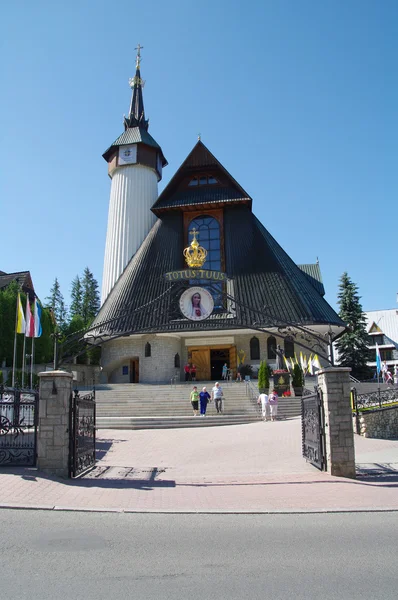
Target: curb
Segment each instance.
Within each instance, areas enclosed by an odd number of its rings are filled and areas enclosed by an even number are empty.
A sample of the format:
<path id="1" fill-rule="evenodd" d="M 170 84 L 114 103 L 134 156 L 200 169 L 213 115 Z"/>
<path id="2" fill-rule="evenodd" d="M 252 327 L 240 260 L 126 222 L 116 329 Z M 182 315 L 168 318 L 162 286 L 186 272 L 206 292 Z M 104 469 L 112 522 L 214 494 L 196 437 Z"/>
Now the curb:
<path id="1" fill-rule="evenodd" d="M 201 509 L 195 510 L 179 509 L 140 509 L 106 508 L 72 507 L 53 505 L 26 505 L 15 503 L 9 503 L 5 504 L 0 504 L 0 509 L 11 510 L 49 511 L 64 512 L 75 512 L 133 514 L 174 514 L 178 515 L 182 514 L 191 515 L 218 515 L 222 514 L 229 515 L 278 515 L 319 514 L 360 513 L 381 513 L 398 512 L 398 507 L 379 507 L 353 508 L 348 508 L 290 509 L 237 510 L 219 509 Z"/>

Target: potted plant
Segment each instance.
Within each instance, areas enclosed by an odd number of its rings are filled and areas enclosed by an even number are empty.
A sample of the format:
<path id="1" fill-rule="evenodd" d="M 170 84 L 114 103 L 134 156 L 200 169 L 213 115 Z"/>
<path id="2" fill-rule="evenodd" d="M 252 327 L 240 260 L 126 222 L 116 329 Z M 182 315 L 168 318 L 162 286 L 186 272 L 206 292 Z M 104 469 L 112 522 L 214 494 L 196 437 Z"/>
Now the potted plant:
<path id="1" fill-rule="evenodd" d="M 261 361 L 260 366 L 258 373 L 258 383 L 259 393 L 268 393 L 269 387 L 269 370 L 266 361 Z"/>
<path id="2" fill-rule="evenodd" d="M 304 379 L 303 372 L 300 366 L 301 365 L 295 364 L 293 371 L 292 382 L 292 384 L 294 391 L 295 396 L 302 396 L 304 384 Z"/>

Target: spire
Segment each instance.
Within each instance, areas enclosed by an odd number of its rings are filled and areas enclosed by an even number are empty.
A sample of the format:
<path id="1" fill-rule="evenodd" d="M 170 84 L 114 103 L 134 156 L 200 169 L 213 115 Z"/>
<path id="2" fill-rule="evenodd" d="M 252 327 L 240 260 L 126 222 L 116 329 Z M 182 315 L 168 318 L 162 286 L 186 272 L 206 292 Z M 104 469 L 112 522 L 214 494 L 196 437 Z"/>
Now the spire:
<path id="1" fill-rule="evenodd" d="M 124 125 L 125 129 L 135 127 L 140 127 L 148 131 L 149 121 L 145 119 L 145 115 L 142 90 L 145 83 L 141 78 L 140 70 L 141 52 L 142 47 L 139 43 L 136 48 L 137 52 L 136 63 L 136 72 L 134 77 L 128 81 L 133 92 L 130 107 L 129 116 L 124 118 Z"/>

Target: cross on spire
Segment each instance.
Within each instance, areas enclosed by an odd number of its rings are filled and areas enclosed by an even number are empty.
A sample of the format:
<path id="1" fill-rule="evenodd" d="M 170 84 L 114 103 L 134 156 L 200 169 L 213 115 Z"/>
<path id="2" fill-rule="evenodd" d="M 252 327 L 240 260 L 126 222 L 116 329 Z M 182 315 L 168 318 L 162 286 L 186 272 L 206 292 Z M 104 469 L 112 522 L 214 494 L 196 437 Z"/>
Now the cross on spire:
<path id="1" fill-rule="evenodd" d="M 141 56 L 141 52 L 140 52 L 144 47 L 142 46 L 138 43 L 137 47 L 134 49 L 137 50 L 136 65 L 136 69 L 140 69 Z"/>

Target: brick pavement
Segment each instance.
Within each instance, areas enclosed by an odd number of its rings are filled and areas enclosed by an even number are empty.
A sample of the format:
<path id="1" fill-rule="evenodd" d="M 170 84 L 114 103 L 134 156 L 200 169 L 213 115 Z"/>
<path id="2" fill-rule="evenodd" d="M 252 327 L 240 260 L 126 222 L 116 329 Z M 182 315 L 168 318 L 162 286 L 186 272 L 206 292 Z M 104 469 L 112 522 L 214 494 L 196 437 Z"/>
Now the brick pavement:
<path id="1" fill-rule="evenodd" d="M 288 421 L 272 423 L 259 423 L 226 427 L 148 431 L 124 431 L 100 430 L 98 438 L 99 460 L 95 469 L 79 480 L 67 480 L 46 476 L 32 469 L 0 469 L 0 506 L 82 510 L 118 510 L 144 512 L 282 512 L 353 510 L 398 510 L 398 441 L 372 440 L 356 437 L 357 464 L 364 476 L 356 480 L 336 478 L 320 472 L 302 459 L 300 418 Z"/>

